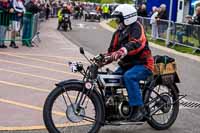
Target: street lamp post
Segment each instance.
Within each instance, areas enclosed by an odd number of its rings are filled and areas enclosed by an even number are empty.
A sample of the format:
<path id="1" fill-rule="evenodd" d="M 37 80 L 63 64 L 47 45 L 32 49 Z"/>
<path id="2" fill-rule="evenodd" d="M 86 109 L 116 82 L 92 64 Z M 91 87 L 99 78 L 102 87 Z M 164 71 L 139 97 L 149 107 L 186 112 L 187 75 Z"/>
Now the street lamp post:
<path id="1" fill-rule="evenodd" d="M 171 29 L 171 24 L 172 10 L 173 4 L 173 0 L 170 0 L 170 9 L 169 13 L 168 26 L 167 33 L 166 42 L 166 46 L 170 45 L 169 44 L 170 35 Z"/>

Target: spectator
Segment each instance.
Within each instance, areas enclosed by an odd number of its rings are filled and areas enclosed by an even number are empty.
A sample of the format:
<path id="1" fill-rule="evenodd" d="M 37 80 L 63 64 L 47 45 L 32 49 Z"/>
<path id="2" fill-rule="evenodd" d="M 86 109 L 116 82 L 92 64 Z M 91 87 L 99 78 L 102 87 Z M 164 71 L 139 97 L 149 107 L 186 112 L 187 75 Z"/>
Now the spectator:
<path id="1" fill-rule="evenodd" d="M 52 17 L 56 17 L 57 15 L 57 14 L 58 8 L 57 10 L 58 7 L 56 2 L 54 1 L 53 0 L 52 9 L 53 7 Z"/>
<path id="2" fill-rule="evenodd" d="M 20 31 L 22 18 L 23 18 L 23 14 L 25 13 L 25 9 L 24 4 L 22 0 L 13 0 L 11 4 L 14 10 L 14 12 L 12 14 L 12 27 L 11 36 L 11 40 L 10 47 L 14 48 L 18 48 L 18 47 L 15 42 L 16 34 Z"/>
<path id="3" fill-rule="evenodd" d="M 51 12 L 50 7 L 48 3 L 46 6 L 45 12 L 46 20 L 50 19 L 49 18 L 50 10 Z"/>
<path id="4" fill-rule="evenodd" d="M 32 22 L 31 22 L 33 19 L 33 15 L 39 12 L 40 10 L 40 9 L 36 4 L 36 0 L 32 0 L 28 2 L 25 7 L 26 7 L 26 11 L 27 11 L 26 15 L 24 16 L 23 25 L 23 30 L 22 41 L 22 45 L 30 46 L 33 47 L 33 45 L 31 45 L 31 44 L 32 35 L 31 37 L 32 32 L 32 28 L 31 30 L 32 24 L 31 26 Z"/>
<path id="5" fill-rule="evenodd" d="M 138 12 L 138 16 L 145 17 L 147 17 L 146 5 L 144 4 L 143 4 L 139 7 Z"/>
<path id="6" fill-rule="evenodd" d="M 160 37 L 164 37 L 164 33 L 167 29 L 168 23 L 168 21 L 164 21 L 168 19 L 166 8 L 166 5 L 165 4 L 161 4 L 159 10 L 158 17 L 157 18 L 157 22 L 158 26 L 159 34 Z"/>
<path id="7" fill-rule="evenodd" d="M 196 16 L 194 16 L 193 20 L 192 18 L 188 20 L 188 21 L 189 24 L 193 24 L 200 25 L 200 7 L 199 5 L 196 9 Z"/>
<path id="8" fill-rule="evenodd" d="M 186 26 L 181 28 L 181 30 L 177 32 L 177 38 L 179 43 L 184 43 L 183 40 L 183 36 L 188 36 L 192 33 L 189 32 L 192 31 L 192 26 L 190 25 L 186 25 Z M 194 16 L 193 20 L 192 17 L 188 15 L 187 17 L 186 15 L 187 23 L 192 24 L 200 25 L 200 7 L 197 7 L 196 10 L 196 16 Z M 200 36 L 198 37 L 199 39 L 200 37 Z M 199 32 L 198 35 L 200 34 Z"/>
<path id="9" fill-rule="evenodd" d="M 165 4 L 161 4 L 160 6 L 160 10 L 158 15 L 158 19 L 162 19 L 167 20 L 168 18 L 167 12 L 166 9 L 166 5 Z"/>
<path id="10" fill-rule="evenodd" d="M 14 12 L 14 11 L 10 6 L 10 4 L 8 0 L 0 0 L 0 48 L 7 48 L 7 47 L 4 43 L 4 42 L 6 35 L 7 28 L 9 25 L 9 21 L 10 17 L 9 17 L 10 15 L 8 14 Z"/>
<path id="11" fill-rule="evenodd" d="M 187 36 L 188 37 L 192 35 L 194 37 L 195 34 L 197 39 L 198 37 L 199 42 L 197 43 L 199 43 L 198 48 L 200 48 L 200 27 L 195 26 L 195 27 L 192 25 L 188 25 L 184 27 L 183 26 L 181 30 L 177 32 L 177 38 L 179 43 L 186 43 L 188 45 L 194 46 L 194 44 L 191 44 L 189 41 L 185 40 L 187 41 L 183 42 L 183 36 Z M 192 18 L 191 16 L 187 16 L 186 19 L 187 19 L 189 24 L 200 25 L 200 6 L 196 8 L 196 13 L 194 17 Z M 195 51 L 198 52 L 200 52 L 200 50 Z"/>
<path id="12" fill-rule="evenodd" d="M 158 27 L 156 19 L 158 15 L 158 11 L 157 7 L 153 6 L 155 7 L 152 7 L 152 13 L 153 13 L 151 17 L 150 23 L 152 26 L 152 31 L 151 36 L 153 40 L 156 40 L 158 37 Z"/>

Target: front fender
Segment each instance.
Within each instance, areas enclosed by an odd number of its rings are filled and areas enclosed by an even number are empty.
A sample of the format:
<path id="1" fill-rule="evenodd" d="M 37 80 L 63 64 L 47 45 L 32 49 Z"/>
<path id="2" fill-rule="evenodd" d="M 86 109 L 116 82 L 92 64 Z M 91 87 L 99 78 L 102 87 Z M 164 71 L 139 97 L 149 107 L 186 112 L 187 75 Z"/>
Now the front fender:
<path id="1" fill-rule="evenodd" d="M 84 85 L 84 82 L 80 80 L 74 79 L 68 79 L 70 80 L 65 80 L 55 84 L 57 87 L 61 87 L 68 84 L 73 83 Z"/>

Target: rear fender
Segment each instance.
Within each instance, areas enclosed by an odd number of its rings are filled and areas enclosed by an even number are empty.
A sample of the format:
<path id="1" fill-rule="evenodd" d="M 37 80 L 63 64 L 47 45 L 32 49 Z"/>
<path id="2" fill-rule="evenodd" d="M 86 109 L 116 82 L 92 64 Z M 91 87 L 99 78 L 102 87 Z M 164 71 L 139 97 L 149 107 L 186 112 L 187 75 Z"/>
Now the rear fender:
<path id="1" fill-rule="evenodd" d="M 161 76 L 157 78 L 157 80 L 155 82 L 154 86 L 159 85 L 164 85 L 168 86 L 173 89 L 175 89 L 178 94 L 180 92 L 176 84 L 176 83 L 180 83 L 180 80 L 177 74 L 173 74 L 175 75 L 167 75 L 170 77 L 171 76 L 174 78 L 167 78 L 169 77 L 165 78 L 161 77 Z"/>

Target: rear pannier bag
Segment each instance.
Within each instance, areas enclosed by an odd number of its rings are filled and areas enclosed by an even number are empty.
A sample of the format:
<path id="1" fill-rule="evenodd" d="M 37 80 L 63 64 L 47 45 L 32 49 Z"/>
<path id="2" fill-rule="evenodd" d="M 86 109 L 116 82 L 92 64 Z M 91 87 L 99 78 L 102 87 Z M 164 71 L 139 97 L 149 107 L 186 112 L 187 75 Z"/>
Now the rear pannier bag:
<path id="1" fill-rule="evenodd" d="M 154 75 L 159 75 L 174 74 L 176 71 L 176 63 L 174 58 L 169 57 L 165 55 L 163 56 L 157 55 L 155 56 L 154 57 L 154 69 L 153 71 Z"/>
<path id="2" fill-rule="evenodd" d="M 153 74 L 156 76 L 161 76 L 162 83 L 168 84 L 176 82 L 178 82 L 176 83 L 180 82 L 180 81 L 176 72 L 177 70 L 175 59 L 165 55 L 163 56 L 158 55 L 154 56 L 154 67 Z"/>

